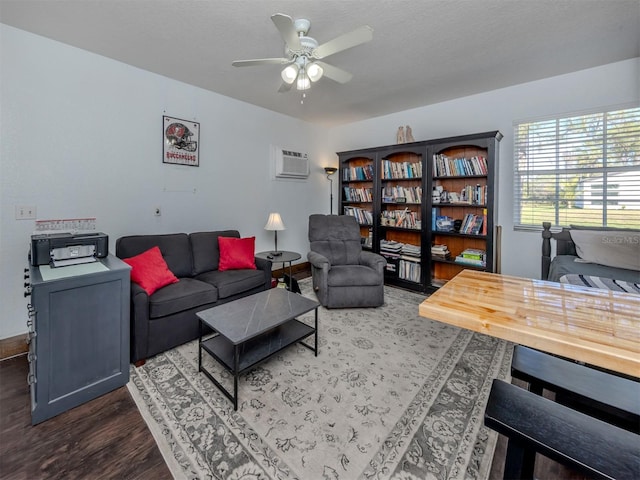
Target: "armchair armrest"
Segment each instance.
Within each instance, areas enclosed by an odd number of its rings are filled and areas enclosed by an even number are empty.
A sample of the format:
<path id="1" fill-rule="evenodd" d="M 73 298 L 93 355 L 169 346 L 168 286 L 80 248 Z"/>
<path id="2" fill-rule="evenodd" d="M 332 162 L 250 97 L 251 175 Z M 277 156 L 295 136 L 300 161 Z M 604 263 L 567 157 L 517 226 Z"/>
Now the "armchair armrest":
<path id="1" fill-rule="evenodd" d="M 359 260 L 359 264 L 367 266 L 377 271 L 381 274 L 383 274 L 387 263 L 386 259 L 382 256 L 378 254 L 372 252 L 366 251 L 362 251 L 360 254 Z"/>
<path id="2" fill-rule="evenodd" d="M 312 251 L 307 253 L 307 258 L 313 267 L 321 269 L 325 269 L 327 270 L 331 268 L 331 264 L 328 258 L 324 256 L 319 253 Z"/>

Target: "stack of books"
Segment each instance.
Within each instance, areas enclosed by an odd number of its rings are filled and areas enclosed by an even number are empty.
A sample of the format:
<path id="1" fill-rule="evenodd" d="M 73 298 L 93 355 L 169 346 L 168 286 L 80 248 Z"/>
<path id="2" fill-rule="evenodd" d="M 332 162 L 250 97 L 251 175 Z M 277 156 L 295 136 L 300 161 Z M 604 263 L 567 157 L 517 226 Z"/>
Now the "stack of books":
<path id="1" fill-rule="evenodd" d="M 432 258 L 440 260 L 446 260 L 450 259 L 450 252 L 447 245 L 434 244 L 431 248 L 431 254 Z"/>
<path id="2" fill-rule="evenodd" d="M 414 282 L 420 282 L 421 272 L 420 258 L 421 254 L 420 246 L 407 243 L 402 243 L 401 252 L 398 270 L 398 276 L 399 278 Z"/>
<path id="3" fill-rule="evenodd" d="M 479 267 L 486 268 L 486 254 L 485 250 L 476 249 L 468 248 L 462 251 L 460 255 L 456 256 L 455 261 L 457 263 Z"/>
<path id="4" fill-rule="evenodd" d="M 386 268 L 387 271 L 393 272 L 397 272 L 397 262 L 400 257 L 402 248 L 404 244 L 399 242 L 393 241 L 389 241 L 382 239 L 380 242 L 380 254 L 385 257 L 388 261 Z"/>

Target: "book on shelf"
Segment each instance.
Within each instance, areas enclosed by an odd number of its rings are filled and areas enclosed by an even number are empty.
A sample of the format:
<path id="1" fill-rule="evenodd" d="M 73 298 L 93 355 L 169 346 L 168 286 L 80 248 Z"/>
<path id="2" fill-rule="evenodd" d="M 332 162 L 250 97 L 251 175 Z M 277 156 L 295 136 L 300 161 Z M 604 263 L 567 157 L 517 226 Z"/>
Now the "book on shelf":
<path id="1" fill-rule="evenodd" d="M 431 246 L 431 254 L 432 258 L 442 260 L 449 260 L 451 255 L 447 245 L 441 244 L 436 244 Z"/>
<path id="2" fill-rule="evenodd" d="M 421 272 L 421 264 L 413 261 L 408 261 L 401 259 L 398 266 L 398 276 L 399 278 L 413 282 L 420 282 Z"/>
<path id="3" fill-rule="evenodd" d="M 459 253 L 461 254 L 456 257 L 456 261 L 460 260 L 469 263 L 480 266 L 485 266 L 486 262 L 486 251 L 481 249 L 468 248 Z"/>
<path id="4" fill-rule="evenodd" d="M 345 201 L 350 202 L 372 202 L 372 188 L 358 188 L 344 186 L 344 195 Z"/>
<path id="5" fill-rule="evenodd" d="M 373 246 L 373 241 L 372 243 L 373 238 L 373 234 L 372 229 L 369 229 L 368 234 L 367 236 L 362 236 L 361 239 L 361 243 L 362 247 L 371 249 Z"/>
<path id="6" fill-rule="evenodd" d="M 391 203 L 407 203 L 405 202 L 414 203 L 421 203 L 422 195 L 422 188 L 420 187 L 387 186 L 382 188 L 382 197 L 384 202 Z"/>
<path id="7" fill-rule="evenodd" d="M 455 259 L 455 263 L 463 264 L 468 265 L 480 267 L 484 268 L 485 266 L 486 268 L 486 262 L 482 260 L 479 260 L 471 258 L 464 257 L 460 255 L 458 255 Z"/>
<path id="8" fill-rule="evenodd" d="M 398 227 L 412 229 L 419 229 L 421 224 L 419 213 L 409 210 L 409 206 L 401 210 L 385 210 L 381 212 L 381 225 L 384 226 Z"/>
<path id="9" fill-rule="evenodd" d="M 344 215 L 354 216 L 360 225 L 373 225 L 373 214 L 369 211 L 361 208 L 350 206 L 343 206 Z"/>
<path id="10" fill-rule="evenodd" d="M 479 235 L 482 229 L 482 226 L 484 222 L 483 216 L 472 214 L 466 214 L 462 222 L 459 232 L 463 234 Z"/>
<path id="11" fill-rule="evenodd" d="M 440 215 L 440 208 L 438 207 L 432 207 L 432 222 L 431 229 L 432 231 L 436 231 L 436 220 Z"/>
<path id="12" fill-rule="evenodd" d="M 348 167 L 343 169 L 343 181 L 365 181 L 373 179 L 373 165 L 364 165 L 366 166 Z"/>
<path id="13" fill-rule="evenodd" d="M 481 231 L 483 222 L 483 218 L 481 216 L 475 215 L 477 216 L 474 216 L 473 224 L 471 228 L 471 232 L 470 233 L 475 235 L 479 235 Z"/>
<path id="14" fill-rule="evenodd" d="M 434 175 L 438 177 L 443 176 L 479 176 L 486 175 L 488 171 L 486 157 L 480 156 L 476 156 L 469 158 L 451 158 L 443 154 L 437 154 L 433 156 L 433 163 Z"/>
<path id="15" fill-rule="evenodd" d="M 422 178 L 422 162 L 397 162 L 389 160 L 382 160 L 382 165 L 383 179 L 405 179 Z"/>
<path id="16" fill-rule="evenodd" d="M 421 272 L 420 267 L 421 258 L 420 257 L 421 251 L 420 246 L 400 242 L 392 240 L 381 239 L 380 244 L 380 254 L 392 262 L 387 262 L 387 271 L 392 272 L 397 272 L 400 278 L 416 282 L 420 281 Z"/>
<path id="17" fill-rule="evenodd" d="M 461 189 L 459 200 L 458 202 L 451 201 L 451 203 L 460 203 L 476 205 L 483 205 L 486 203 L 487 189 L 486 185 L 483 186 L 479 184 L 475 185 L 467 185 Z"/>
<path id="18" fill-rule="evenodd" d="M 485 207 L 483 210 L 483 220 L 481 234 L 483 235 L 487 235 L 487 210 Z"/>

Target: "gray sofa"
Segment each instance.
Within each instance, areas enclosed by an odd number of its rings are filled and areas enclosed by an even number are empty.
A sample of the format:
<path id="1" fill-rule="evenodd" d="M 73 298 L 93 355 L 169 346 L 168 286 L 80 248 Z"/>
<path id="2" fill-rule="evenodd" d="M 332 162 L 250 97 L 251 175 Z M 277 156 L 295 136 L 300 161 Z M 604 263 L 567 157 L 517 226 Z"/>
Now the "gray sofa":
<path id="1" fill-rule="evenodd" d="M 366 307 L 376 307 L 384 304 L 384 270 L 387 262 L 382 256 L 372 252 L 362 250 L 359 224 L 353 216 L 326 215 L 314 214 L 309 217 L 308 237 L 310 242 L 310 251 L 307 256 L 311 265 L 313 286 L 320 303 L 327 308 Z"/>
<path id="2" fill-rule="evenodd" d="M 158 246 L 169 268 L 180 281 L 161 288 L 149 296 L 138 284 L 131 282 L 131 362 L 140 367 L 147 358 L 199 337 L 199 323 L 196 312 L 271 288 L 271 261 L 255 258 L 257 270 L 249 269 L 218 271 L 219 259 L 218 236 L 240 238 L 239 232 L 234 230 L 207 232 L 126 236 L 116 240 L 116 257 L 127 258 L 140 254 L 153 247 Z"/>

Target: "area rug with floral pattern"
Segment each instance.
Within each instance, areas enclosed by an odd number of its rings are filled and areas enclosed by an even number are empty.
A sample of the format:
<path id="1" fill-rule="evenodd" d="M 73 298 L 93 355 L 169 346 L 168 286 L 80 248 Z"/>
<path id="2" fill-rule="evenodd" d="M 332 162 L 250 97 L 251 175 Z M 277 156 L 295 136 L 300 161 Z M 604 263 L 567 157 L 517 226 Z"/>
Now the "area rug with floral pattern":
<path id="1" fill-rule="evenodd" d="M 419 317 L 418 306 L 426 297 L 421 294 L 385 286 L 385 304 L 380 308 L 319 309 L 319 356 L 297 343 L 240 377 L 238 411 L 198 368 L 198 341 L 194 341 L 151 358 L 140 368 L 131 367 L 130 391 L 176 479 L 314 479 L 335 480 L 368 479 L 486 479 L 489 474 L 497 435 L 483 426 L 483 414 L 493 378 L 510 379 L 511 343 Z M 204 353 L 208 368 L 231 389 L 232 377 Z M 302 294 L 315 299 L 309 278 L 300 282 Z M 312 311 L 299 319 L 313 322 Z"/>

